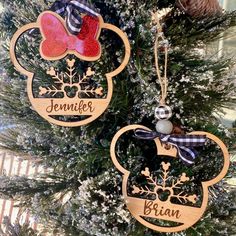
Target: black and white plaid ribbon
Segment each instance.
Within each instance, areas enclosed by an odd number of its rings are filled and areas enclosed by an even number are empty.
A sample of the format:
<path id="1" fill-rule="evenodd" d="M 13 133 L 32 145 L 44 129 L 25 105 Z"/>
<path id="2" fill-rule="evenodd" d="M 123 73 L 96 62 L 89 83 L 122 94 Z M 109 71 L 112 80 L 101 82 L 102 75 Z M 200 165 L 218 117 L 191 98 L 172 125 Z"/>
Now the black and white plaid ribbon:
<path id="1" fill-rule="evenodd" d="M 176 147 L 178 152 L 179 157 L 181 158 L 184 163 L 189 164 L 194 164 L 194 160 L 196 159 L 196 151 L 192 148 L 197 147 L 204 146 L 207 140 L 207 139 L 206 135 L 174 135 L 176 134 L 168 135 L 163 134 L 153 131 L 149 131 L 142 129 L 136 129 L 135 132 L 135 137 L 141 139 L 149 140 L 153 140 L 157 138 L 159 138 L 161 142 L 170 144 Z"/>
<path id="2" fill-rule="evenodd" d="M 67 18 L 66 19 L 67 28 L 71 34 L 77 35 L 80 32 L 82 23 L 82 19 L 80 15 L 82 13 L 84 13 L 94 17 L 97 17 L 99 14 L 97 9 L 91 4 L 90 4 L 85 0 L 58 0 L 51 6 L 50 10 L 55 12 L 63 17 Z"/>

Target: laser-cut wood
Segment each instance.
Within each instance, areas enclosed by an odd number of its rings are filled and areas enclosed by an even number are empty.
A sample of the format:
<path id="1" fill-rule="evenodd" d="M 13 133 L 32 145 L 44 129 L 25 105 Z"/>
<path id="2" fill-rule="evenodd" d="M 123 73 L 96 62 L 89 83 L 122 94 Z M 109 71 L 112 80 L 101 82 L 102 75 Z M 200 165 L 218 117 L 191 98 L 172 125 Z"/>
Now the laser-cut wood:
<path id="1" fill-rule="evenodd" d="M 226 174 L 230 165 L 229 153 L 224 143 L 218 138 L 212 134 L 205 132 L 193 132 L 190 134 L 199 135 L 205 135 L 219 146 L 224 158 L 224 164 L 222 169 L 218 176 L 211 180 L 210 181 L 202 182 L 202 196 L 203 200 L 200 207 L 201 208 L 182 204 L 174 204 L 169 200 L 174 197 L 185 202 L 189 202 L 193 204 L 196 202 L 197 197 L 195 193 L 183 196 L 184 193 L 179 195 L 174 192 L 175 187 L 189 181 L 188 176 L 184 173 L 179 177 L 178 181 L 171 186 L 167 186 L 165 182 L 170 168 L 171 164 L 162 162 L 163 176 L 160 178 L 164 183 L 163 185 L 157 184 L 157 176 L 153 176 L 148 167 L 140 173 L 148 179 L 149 184 L 151 185 L 143 187 L 133 185 L 133 189 L 132 196 L 128 195 L 127 189 L 129 176 L 131 172 L 123 167 L 119 162 L 116 155 L 116 144 L 122 135 L 129 131 L 140 129 L 150 130 L 146 127 L 141 125 L 130 125 L 119 130 L 112 140 L 110 151 L 111 157 L 113 162 L 116 167 L 123 175 L 122 191 L 126 205 L 131 213 L 140 223 L 149 228 L 160 232 L 164 232 L 168 233 L 182 231 L 194 225 L 203 215 L 206 209 L 208 201 L 208 187 L 213 185 L 220 181 Z M 157 155 L 164 155 L 176 158 L 177 154 L 176 148 L 174 147 L 166 149 L 164 144 L 163 146 L 158 138 L 153 141 L 156 143 L 157 151 Z M 147 221 L 146 218 L 155 219 L 178 223 L 178 226 L 166 227 L 160 225 L 156 225 Z M 158 191 L 167 192 L 168 198 L 164 201 L 159 199 L 158 193 L 154 199 L 150 200 L 147 196 L 151 194 L 155 195 Z M 152 190 L 150 186 L 151 186 L 154 186 Z"/>
<path id="2" fill-rule="evenodd" d="M 29 99 L 33 107 L 38 113 L 38 114 L 51 123 L 62 126 L 73 127 L 85 125 L 93 121 L 103 114 L 107 108 L 111 100 L 113 92 L 113 85 L 112 78 L 122 72 L 128 63 L 131 51 L 129 42 L 127 36 L 120 29 L 113 25 L 105 23 L 104 22 L 101 16 L 99 16 L 99 28 L 97 32 L 96 41 L 98 39 L 102 29 L 110 30 L 117 34 L 123 41 L 125 48 L 125 55 L 123 61 L 119 67 L 113 71 L 105 74 L 107 82 L 107 93 L 105 98 L 86 98 L 72 97 L 65 96 L 61 99 L 55 98 L 43 98 L 44 94 L 48 94 L 43 85 L 39 89 L 39 96 L 34 96 L 33 91 L 34 77 L 35 73 L 27 70 L 20 64 L 16 56 L 16 52 L 15 52 L 18 40 L 23 34 L 32 29 L 39 29 L 42 31 L 41 19 L 46 14 L 50 15 L 60 23 L 60 25 L 64 27 L 64 31 L 69 35 L 67 39 L 73 41 L 75 36 L 70 35 L 66 28 L 66 24 L 62 17 L 51 11 L 47 11 L 40 14 L 36 23 L 31 23 L 20 28 L 14 35 L 11 41 L 10 52 L 11 59 L 16 69 L 21 73 L 28 77 L 27 84 L 27 91 Z M 42 50 L 42 43 L 45 41 L 46 37 L 42 32 L 42 41 L 40 48 L 41 57 L 47 60 L 53 61 L 62 59 L 69 55 L 74 55 L 80 60 L 91 61 L 95 61 L 99 59 L 101 55 L 101 52 L 97 55 L 93 57 L 88 57 L 81 54 L 74 50 L 68 49 L 67 51 L 56 57 L 49 57 L 45 55 Z M 89 116 L 83 120 L 72 122 L 61 121 L 53 116 Z M 56 106 L 53 112 L 48 112 L 47 109 L 51 106 Z M 66 86 L 68 90 L 72 87 L 76 88 L 73 83 Z M 74 107 L 73 111 L 70 109 L 63 110 L 58 108 L 70 108 Z M 101 87 L 100 90 L 97 90 L 98 95 L 102 93 Z"/>

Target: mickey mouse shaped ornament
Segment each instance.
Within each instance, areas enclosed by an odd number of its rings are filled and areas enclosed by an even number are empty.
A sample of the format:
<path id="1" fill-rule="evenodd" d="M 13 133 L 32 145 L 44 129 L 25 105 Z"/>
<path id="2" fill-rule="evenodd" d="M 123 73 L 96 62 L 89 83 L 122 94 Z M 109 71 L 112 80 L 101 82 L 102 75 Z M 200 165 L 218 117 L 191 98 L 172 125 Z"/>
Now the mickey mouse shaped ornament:
<path id="1" fill-rule="evenodd" d="M 39 115 L 51 123 L 62 126 L 73 127 L 85 125 L 93 121 L 103 114 L 107 108 L 111 100 L 113 91 L 113 85 L 112 78 L 120 73 L 128 63 L 130 55 L 130 44 L 125 34 L 120 29 L 113 25 L 105 23 L 99 14 L 93 14 L 81 15 L 78 19 L 73 15 L 74 11 L 69 10 L 74 7 L 83 6 L 82 12 L 94 12 L 78 1 L 66 1 L 71 3 L 66 10 L 71 12 L 66 21 L 57 13 L 50 11 L 46 11 L 40 14 L 37 21 L 24 26 L 16 32 L 12 39 L 10 50 L 11 58 L 17 70 L 28 77 L 27 84 L 27 91 L 30 102 Z M 97 75 L 95 70 L 90 66 L 81 68 L 77 67 L 78 63 L 85 65 L 99 60 L 103 52 L 103 48 L 99 41 L 100 34 L 104 29 L 114 33 L 120 38 L 124 45 L 125 51 L 124 59 L 120 66 L 113 71 Z M 38 53 L 42 65 L 46 64 L 44 72 L 39 69 L 31 68 L 28 62 L 24 65 L 25 61 L 16 50 L 27 40 L 32 41 L 37 34 L 38 38 L 32 45 L 38 48 Z M 77 32 L 73 23 L 80 23 L 79 19 L 81 19 L 81 26 Z M 103 81 L 100 80 L 102 76 Z"/>
<path id="2" fill-rule="evenodd" d="M 221 180 L 227 173 L 229 166 L 229 154 L 227 148 L 221 140 L 212 134 L 205 132 L 195 132 L 185 135 L 177 135 L 173 134 L 167 135 L 152 131 L 147 127 L 140 125 L 130 125 L 123 128 L 117 132 L 112 141 L 110 149 L 112 161 L 118 170 L 123 174 L 122 191 L 125 203 L 131 214 L 143 225 L 153 230 L 161 232 L 176 232 L 184 230 L 194 225 L 203 216 L 208 204 L 209 195 L 208 188 Z M 223 156 L 221 167 L 216 174 L 209 179 L 204 180 L 200 183 L 194 181 L 194 173 L 189 166 L 183 167 L 184 172 L 178 172 L 175 168 L 180 169 L 178 159 L 180 158 L 184 163 L 188 163 L 188 153 L 194 152 L 193 147 L 198 148 L 206 144 L 209 141 L 217 151 L 219 156 Z M 131 137 L 135 137 L 142 140 L 136 148 L 141 149 L 145 147 L 144 141 L 153 142 L 156 148 L 156 155 L 149 150 L 144 164 L 133 160 L 128 160 L 131 156 L 122 152 L 119 142 L 128 142 L 124 137 L 132 133 Z M 136 163 L 129 167 L 129 163 L 134 161 Z M 210 156 L 204 156 L 206 160 Z M 132 142 L 131 146 L 135 146 Z M 122 160 L 127 160 L 127 163 Z"/>
<path id="3" fill-rule="evenodd" d="M 160 24 L 157 18 L 158 30 L 155 45 L 155 54 L 157 75 L 161 85 L 161 92 L 160 104 L 155 110 L 155 116 L 157 120 L 155 132 L 146 127 L 141 125 L 130 125 L 123 128 L 117 132 L 112 141 L 110 149 L 111 157 L 114 164 L 123 175 L 122 191 L 125 202 L 129 211 L 140 223 L 149 228 L 157 231 L 170 233 L 184 230 L 192 226 L 199 221 L 206 209 L 209 197 L 209 187 L 220 181 L 227 173 L 229 166 L 229 154 L 225 145 L 219 138 L 212 134 L 205 132 L 193 132 L 189 134 L 177 134 L 173 132 L 173 126 L 170 120 L 172 113 L 172 109 L 164 103 L 167 95 L 167 54 L 169 45 L 162 32 Z M 162 78 L 158 62 L 158 51 L 159 39 L 162 39 L 162 47 L 165 51 L 165 73 Z M 214 170 L 214 174 L 209 176 L 208 169 L 201 166 L 206 166 L 209 162 L 213 163 L 209 167 Z M 217 159 L 217 165 L 213 164 Z M 191 168 L 193 164 L 197 165 Z"/>

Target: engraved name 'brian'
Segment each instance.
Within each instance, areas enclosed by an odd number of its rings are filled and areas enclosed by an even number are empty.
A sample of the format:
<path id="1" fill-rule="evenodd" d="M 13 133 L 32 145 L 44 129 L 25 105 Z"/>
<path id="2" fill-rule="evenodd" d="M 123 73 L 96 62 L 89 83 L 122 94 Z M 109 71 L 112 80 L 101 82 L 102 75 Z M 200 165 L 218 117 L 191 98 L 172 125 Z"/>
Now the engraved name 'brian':
<path id="1" fill-rule="evenodd" d="M 179 210 L 175 210 L 163 207 L 164 206 L 160 207 L 159 206 L 158 204 L 151 201 L 146 200 L 145 202 L 144 209 L 144 215 L 146 216 L 150 216 L 148 215 L 153 214 L 158 217 L 159 216 L 166 216 L 170 218 L 174 218 L 178 219 L 182 216 L 181 215 Z"/>
<path id="2" fill-rule="evenodd" d="M 77 112 L 80 114 L 82 114 L 86 112 L 90 112 L 90 113 L 94 112 L 95 108 L 94 109 L 93 104 L 90 100 L 90 102 L 86 102 L 83 100 L 82 100 L 77 103 L 68 103 L 60 104 L 54 103 L 54 101 L 55 100 L 51 99 L 51 103 L 50 106 L 47 107 L 46 110 L 48 113 L 64 111 L 62 112 Z"/>

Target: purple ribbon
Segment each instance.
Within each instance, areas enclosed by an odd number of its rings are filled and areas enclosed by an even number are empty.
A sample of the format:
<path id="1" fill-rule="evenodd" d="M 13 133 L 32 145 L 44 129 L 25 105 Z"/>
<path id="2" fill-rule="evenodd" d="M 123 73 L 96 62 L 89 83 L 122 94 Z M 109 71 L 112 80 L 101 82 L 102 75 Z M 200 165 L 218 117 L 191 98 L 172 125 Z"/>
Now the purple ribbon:
<path id="1" fill-rule="evenodd" d="M 196 151 L 192 148 L 195 147 L 199 147 L 204 146 L 207 140 L 207 139 L 206 135 L 178 135 L 172 134 L 168 135 L 153 131 L 148 131 L 144 129 L 136 129 L 135 132 L 135 137 L 139 139 L 148 140 L 153 140 L 157 138 L 159 138 L 161 142 L 169 144 L 175 146 L 177 149 L 178 155 L 185 164 L 194 164 L 194 162 L 196 158 Z"/>

